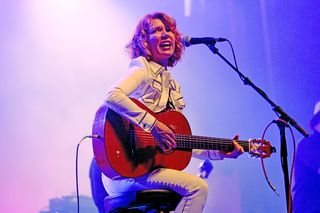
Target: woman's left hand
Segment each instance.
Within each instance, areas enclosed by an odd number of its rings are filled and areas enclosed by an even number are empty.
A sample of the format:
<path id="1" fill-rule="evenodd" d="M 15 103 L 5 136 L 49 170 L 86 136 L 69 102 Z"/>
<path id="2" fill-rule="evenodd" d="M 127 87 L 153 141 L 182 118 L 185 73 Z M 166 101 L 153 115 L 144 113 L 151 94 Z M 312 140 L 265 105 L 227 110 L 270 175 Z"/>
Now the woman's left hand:
<path id="1" fill-rule="evenodd" d="M 225 158 L 235 158 L 233 159 L 239 158 L 237 157 L 244 153 L 244 150 L 242 146 L 237 143 L 238 138 L 239 140 L 239 135 L 235 135 L 233 139 L 233 144 L 234 148 L 233 151 L 229 152 L 226 153 L 226 152 L 221 151 L 221 155 Z"/>

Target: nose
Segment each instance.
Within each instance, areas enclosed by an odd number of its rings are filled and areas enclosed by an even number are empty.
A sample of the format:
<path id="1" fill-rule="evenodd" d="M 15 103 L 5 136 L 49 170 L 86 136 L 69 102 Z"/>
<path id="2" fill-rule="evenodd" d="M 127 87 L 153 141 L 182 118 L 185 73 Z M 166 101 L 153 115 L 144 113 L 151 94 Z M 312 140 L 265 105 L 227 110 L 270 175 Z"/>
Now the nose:
<path id="1" fill-rule="evenodd" d="M 164 30 L 161 36 L 161 38 L 165 39 L 168 38 L 168 34 L 166 30 Z"/>

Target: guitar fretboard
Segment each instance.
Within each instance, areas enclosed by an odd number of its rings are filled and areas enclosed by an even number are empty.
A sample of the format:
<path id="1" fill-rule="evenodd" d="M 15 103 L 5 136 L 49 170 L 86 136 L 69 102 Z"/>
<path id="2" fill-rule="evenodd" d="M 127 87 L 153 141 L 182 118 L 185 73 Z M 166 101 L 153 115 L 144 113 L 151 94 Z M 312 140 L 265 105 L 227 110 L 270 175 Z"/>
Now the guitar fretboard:
<path id="1" fill-rule="evenodd" d="M 177 148 L 175 149 L 200 149 L 213 150 L 217 150 L 226 151 L 224 152 L 232 151 L 234 147 L 231 139 L 213 137 L 201 136 L 189 135 L 175 134 L 175 139 L 177 144 Z M 135 132 L 131 130 L 130 132 L 130 136 L 134 138 L 137 144 L 141 143 L 145 145 L 149 143 L 157 144 L 155 140 L 151 134 L 141 131 L 139 131 L 139 135 L 138 133 L 140 139 L 146 139 L 141 141 L 140 140 L 136 141 L 136 132 Z M 236 141 L 243 147 L 245 152 L 249 152 L 250 150 L 250 144 L 248 141 L 238 140 Z"/>
<path id="2" fill-rule="evenodd" d="M 199 149 L 216 150 L 229 151 L 233 150 L 233 144 L 231 139 L 220 138 L 212 137 L 200 136 L 188 135 L 184 135 L 176 134 L 177 149 Z M 244 149 L 245 153 L 249 151 L 249 142 L 247 141 L 237 141 Z"/>

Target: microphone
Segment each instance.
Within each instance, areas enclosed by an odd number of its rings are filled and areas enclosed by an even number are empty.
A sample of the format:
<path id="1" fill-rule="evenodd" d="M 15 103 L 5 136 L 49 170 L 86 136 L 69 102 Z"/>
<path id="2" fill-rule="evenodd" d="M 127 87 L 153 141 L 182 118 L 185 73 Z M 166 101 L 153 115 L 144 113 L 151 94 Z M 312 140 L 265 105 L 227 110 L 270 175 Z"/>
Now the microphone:
<path id="1" fill-rule="evenodd" d="M 182 38 L 182 42 L 185 47 L 188 47 L 192 45 L 200 44 L 204 44 L 208 45 L 211 44 L 215 44 L 217 42 L 223 42 L 228 40 L 226 38 L 222 38 L 206 37 L 198 38 L 186 36 Z"/>

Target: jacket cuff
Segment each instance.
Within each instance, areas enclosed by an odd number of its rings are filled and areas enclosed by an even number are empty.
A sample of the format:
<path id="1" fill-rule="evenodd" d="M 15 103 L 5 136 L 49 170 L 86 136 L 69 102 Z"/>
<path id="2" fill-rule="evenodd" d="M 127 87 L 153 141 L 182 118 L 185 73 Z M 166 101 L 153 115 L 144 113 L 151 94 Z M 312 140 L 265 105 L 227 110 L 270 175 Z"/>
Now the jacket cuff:
<path id="1" fill-rule="evenodd" d="M 148 132 L 152 132 L 151 131 L 155 125 L 156 121 L 156 118 L 154 116 L 147 112 L 146 111 L 144 115 L 138 123 L 139 126 L 144 130 Z"/>

